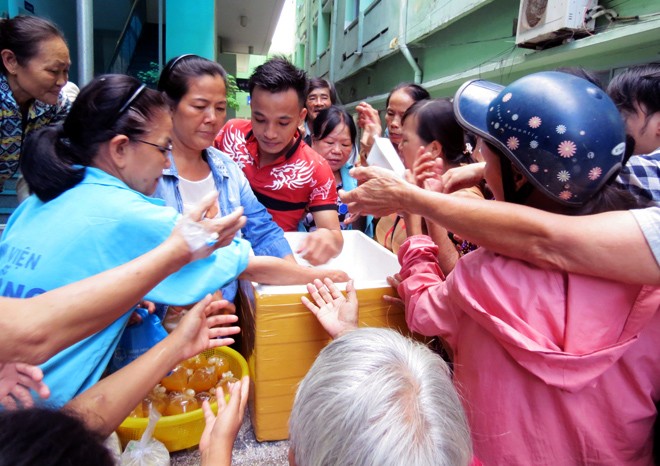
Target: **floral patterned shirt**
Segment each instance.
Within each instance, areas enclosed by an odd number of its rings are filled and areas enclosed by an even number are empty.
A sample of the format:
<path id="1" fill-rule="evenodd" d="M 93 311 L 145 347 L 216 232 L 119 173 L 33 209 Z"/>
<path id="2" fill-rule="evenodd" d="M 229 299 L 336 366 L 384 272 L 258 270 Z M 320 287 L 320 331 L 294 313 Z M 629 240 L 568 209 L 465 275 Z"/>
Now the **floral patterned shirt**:
<path id="1" fill-rule="evenodd" d="M 64 93 L 60 93 L 58 101 L 54 106 L 36 100 L 31 104 L 26 117 L 24 127 L 24 118 L 9 86 L 6 76 L 0 72 L 0 192 L 5 182 L 18 170 L 22 144 L 25 135 L 46 125 L 60 122 L 64 120 L 70 109 L 71 103 Z"/>

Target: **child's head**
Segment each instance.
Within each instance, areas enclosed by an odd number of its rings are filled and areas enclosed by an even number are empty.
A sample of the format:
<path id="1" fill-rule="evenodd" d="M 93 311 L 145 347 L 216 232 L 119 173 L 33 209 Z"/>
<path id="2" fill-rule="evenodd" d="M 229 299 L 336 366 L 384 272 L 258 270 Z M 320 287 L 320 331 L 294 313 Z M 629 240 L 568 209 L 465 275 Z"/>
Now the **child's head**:
<path id="1" fill-rule="evenodd" d="M 585 80 L 562 72 L 541 72 L 524 77 L 505 87 L 479 80 L 466 83 L 457 92 L 454 104 L 457 120 L 464 128 L 475 133 L 482 140 L 477 146 L 487 160 L 486 178 L 497 199 L 532 205 L 549 210 L 574 213 L 591 210 L 590 201 L 604 190 L 608 182 L 620 170 L 625 149 L 625 134 L 621 118 L 614 104 L 600 88 Z"/>
<path id="2" fill-rule="evenodd" d="M 432 100 L 422 100 L 412 105 L 404 114 L 402 120 L 402 138 L 399 144 L 399 152 L 407 168 L 411 168 L 418 153 L 419 148 L 423 146 L 427 152 L 431 152 L 434 156 L 443 158 L 445 168 L 451 168 L 471 161 L 470 157 L 464 142 L 464 133 L 454 116 L 453 104 L 448 99 L 436 99 Z"/>
<path id="3" fill-rule="evenodd" d="M 648 154 L 660 147 L 660 64 L 656 63 L 633 67 L 618 75 L 610 82 L 607 91 L 610 96 L 620 111 L 626 123 L 627 133 L 635 139 L 634 154 Z"/>

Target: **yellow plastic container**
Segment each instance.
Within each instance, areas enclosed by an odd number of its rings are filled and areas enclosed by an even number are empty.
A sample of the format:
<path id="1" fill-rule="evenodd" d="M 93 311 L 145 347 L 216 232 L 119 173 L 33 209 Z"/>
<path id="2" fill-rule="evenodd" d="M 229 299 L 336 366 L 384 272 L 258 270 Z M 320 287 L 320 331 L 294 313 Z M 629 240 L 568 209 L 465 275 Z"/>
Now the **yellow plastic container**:
<path id="1" fill-rule="evenodd" d="M 323 347 L 329 343 L 330 338 L 311 312 L 301 302 L 301 296 L 309 296 L 304 285 L 288 286 L 266 286 L 242 281 L 240 306 L 238 310 L 241 328 L 242 354 L 247 358 L 251 376 L 250 405 L 250 414 L 256 438 L 260 441 L 282 440 L 288 438 L 288 421 L 297 387 Z M 384 294 L 396 296 L 396 290 L 388 285 L 385 277 L 396 274 L 400 269 L 396 256 L 359 231 L 343 231 L 344 245 L 342 253 L 321 268 L 335 268 L 345 270 L 354 280 L 359 302 L 359 326 L 393 328 L 404 334 L 408 334 L 403 307 L 382 300 Z M 295 252 L 299 243 L 306 233 L 288 233 L 284 234 Z M 345 284 L 337 284 L 341 290 L 345 290 Z M 303 260 L 297 256 L 298 261 L 304 264 Z"/>
<path id="2" fill-rule="evenodd" d="M 153 437 L 162 442 L 170 452 L 186 449 L 198 445 L 205 426 L 204 416 L 201 408 L 188 413 L 161 417 L 156 426 Z M 205 356 L 210 357 L 216 354 L 225 355 L 229 360 L 230 369 L 238 379 L 249 374 L 247 362 L 240 354 L 231 348 L 219 347 L 202 352 Z M 147 427 L 148 418 L 132 418 L 128 417 L 119 427 L 117 431 L 124 447 L 131 440 L 139 440 Z M 211 408 L 217 414 L 217 403 L 212 403 Z"/>

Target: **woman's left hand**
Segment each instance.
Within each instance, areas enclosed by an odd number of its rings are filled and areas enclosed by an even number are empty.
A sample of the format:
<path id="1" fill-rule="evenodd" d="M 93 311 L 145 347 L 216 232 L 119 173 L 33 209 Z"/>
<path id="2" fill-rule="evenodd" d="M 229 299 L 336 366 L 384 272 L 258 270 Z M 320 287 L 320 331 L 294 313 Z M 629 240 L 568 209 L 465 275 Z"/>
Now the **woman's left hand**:
<path id="1" fill-rule="evenodd" d="M 180 342 L 180 349 L 181 359 L 187 359 L 196 355 L 205 350 L 216 347 L 229 345 L 234 343 L 234 338 L 227 337 L 240 332 L 240 328 L 236 326 L 223 326 L 237 322 L 238 316 L 231 314 L 224 315 L 218 313 L 229 304 L 227 300 L 213 301 L 211 295 L 207 296 L 186 313 L 170 336 L 177 338 Z"/>

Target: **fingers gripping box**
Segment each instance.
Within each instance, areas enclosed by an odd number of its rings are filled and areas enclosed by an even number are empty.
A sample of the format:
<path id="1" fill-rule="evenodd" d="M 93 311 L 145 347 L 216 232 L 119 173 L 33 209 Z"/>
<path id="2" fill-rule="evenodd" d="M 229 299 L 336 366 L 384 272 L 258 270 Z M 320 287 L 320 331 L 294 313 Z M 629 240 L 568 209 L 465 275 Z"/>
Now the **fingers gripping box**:
<path id="1" fill-rule="evenodd" d="M 256 437 L 260 441 L 282 440 L 288 438 L 288 420 L 297 386 L 309 369 L 320 351 L 331 339 L 313 315 L 301 302 L 301 296 L 308 296 L 305 285 L 293 286 L 265 286 L 243 281 L 241 285 L 239 312 L 242 331 L 242 353 L 248 361 L 252 385 L 250 395 L 250 412 Z M 359 303 L 359 326 L 393 327 L 404 334 L 408 333 L 402 306 L 387 303 L 381 298 L 385 294 L 396 296 L 396 291 L 386 283 L 386 277 L 397 273 L 400 269 L 396 256 L 359 231 L 343 231 L 344 243 L 342 254 L 320 268 L 342 269 L 354 279 Z M 284 233 L 294 250 L 306 233 Z M 343 292 L 346 284 L 337 284 Z M 305 260 L 295 257 L 300 263 L 305 264 Z"/>

